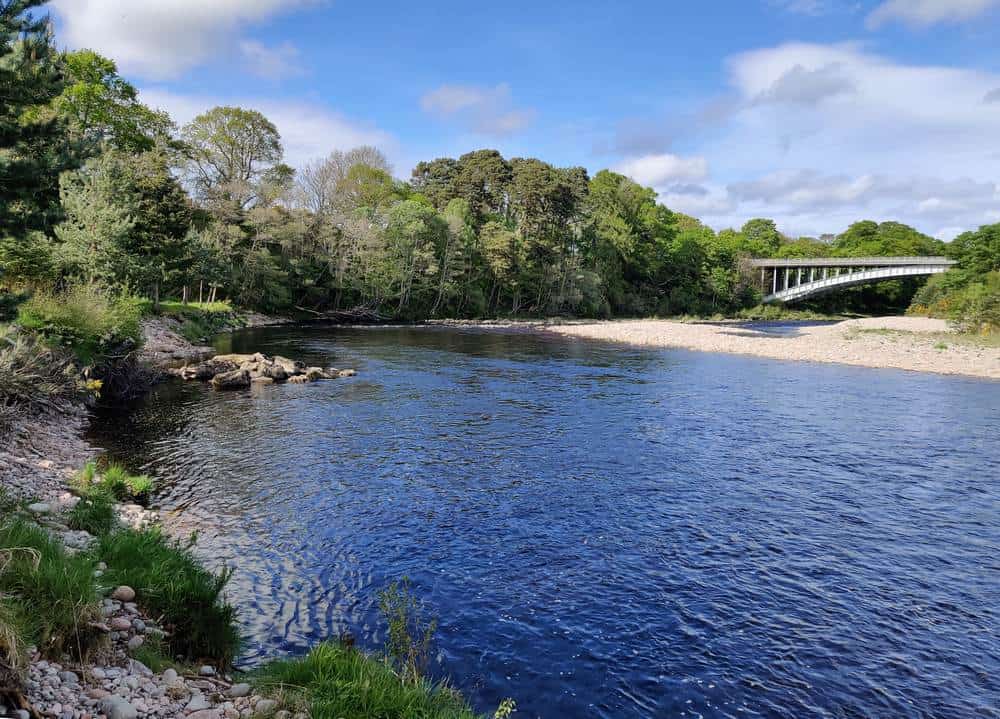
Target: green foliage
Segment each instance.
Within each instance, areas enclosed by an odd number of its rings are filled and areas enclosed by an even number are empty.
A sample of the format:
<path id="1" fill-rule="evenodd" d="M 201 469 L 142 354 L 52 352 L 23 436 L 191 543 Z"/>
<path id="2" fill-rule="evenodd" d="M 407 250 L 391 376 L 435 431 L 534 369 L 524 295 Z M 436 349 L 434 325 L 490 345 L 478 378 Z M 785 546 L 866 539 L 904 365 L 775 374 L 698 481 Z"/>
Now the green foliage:
<path id="1" fill-rule="evenodd" d="M 31 642 L 31 636 L 30 625 L 21 604 L 11 597 L 0 596 L 0 663 L 5 663 L 20 674 L 27 665 L 28 658 L 26 651 Z M 0 557 L 0 574 L 5 564 L 9 555 Z"/>
<path id="2" fill-rule="evenodd" d="M 910 313 L 928 315 L 952 320 L 960 330 L 970 333 L 989 334 L 1000 331 L 1000 224 L 981 227 L 978 231 L 966 233 L 955 239 L 948 249 L 951 256 L 956 259 L 958 266 L 941 275 L 934 276 L 917 292 L 909 309 Z"/>
<path id="3" fill-rule="evenodd" d="M 393 582 L 378 595 L 380 609 L 388 625 L 386 648 L 387 658 L 404 681 L 416 682 L 423 677 L 429 663 L 430 648 L 437 625 L 436 620 L 425 620 L 420 604 L 410 589 L 409 581 L 405 578 L 400 582 Z"/>
<path id="4" fill-rule="evenodd" d="M 216 575 L 203 567 L 191 553 L 191 545 L 185 546 L 166 537 L 160 529 L 128 530 L 100 537 L 98 555 L 109 567 L 105 575 L 108 582 L 132 586 L 137 591 L 137 602 L 153 616 L 162 616 L 164 624 L 170 635 L 168 641 L 171 653 L 193 660 L 207 660 L 223 666 L 231 662 L 239 647 L 239 637 L 235 624 L 236 610 L 225 601 L 222 592 L 231 575 L 228 570 Z"/>
<path id="5" fill-rule="evenodd" d="M 193 213 L 183 188 L 172 174 L 166 156 L 157 150 L 133 155 L 120 152 L 108 152 L 89 162 L 77 172 L 64 175 L 61 182 L 61 197 L 67 220 L 56 229 L 61 243 L 57 257 L 63 273 L 87 282 L 99 282 L 106 286 L 157 297 L 161 290 L 185 285 L 190 264 L 196 253 L 189 234 Z"/>
<path id="6" fill-rule="evenodd" d="M 154 484 L 151 478 L 146 475 L 132 475 L 119 465 L 111 464 L 103 473 L 100 485 L 116 499 L 120 501 L 125 500 L 146 501 L 153 488 Z"/>
<path id="7" fill-rule="evenodd" d="M 106 354 L 137 347 L 141 339 L 139 321 L 142 313 L 139 301 L 130 296 L 114 296 L 94 285 L 76 285 L 63 292 L 39 291 L 21 306 L 18 319 L 21 325 L 36 332 L 51 345 L 71 349 L 82 362 L 91 363 Z"/>
<path id="8" fill-rule="evenodd" d="M 92 146 L 96 152 L 105 142 L 115 149 L 138 152 L 152 149 L 158 139 L 166 140 L 173 125 L 166 113 L 153 110 L 139 102 L 136 88 L 118 75 L 116 63 L 90 50 L 81 50 L 65 54 L 62 61 L 67 85 L 53 102 L 57 112 L 66 120 L 74 139 Z"/>
<path id="9" fill-rule="evenodd" d="M 313 719 L 477 719 L 462 697 L 444 684 L 434 684 L 426 680 L 405 681 L 386 663 L 368 656 L 353 648 L 325 642 L 314 648 L 304 658 L 273 662 L 254 674 L 254 682 L 260 691 L 278 698 L 286 709 L 308 712 Z"/>
<path id="10" fill-rule="evenodd" d="M 114 507 L 115 497 L 103 487 L 94 487 L 82 496 L 79 502 L 69 511 L 68 526 L 72 529 L 85 531 L 96 536 L 102 536 L 107 534 L 115 528 L 117 522 Z"/>
<path id="11" fill-rule="evenodd" d="M 71 555 L 43 529 L 20 518 L 12 518 L 0 523 L 0 595 L 12 596 L 19 605 L 31 640 L 45 653 L 56 656 L 64 652 L 77 656 L 85 655 L 100 640 L 100 632 L 89 624 L 99 619 L 98 598 L 93 576 L 94 561 L 84 554 Z"/>

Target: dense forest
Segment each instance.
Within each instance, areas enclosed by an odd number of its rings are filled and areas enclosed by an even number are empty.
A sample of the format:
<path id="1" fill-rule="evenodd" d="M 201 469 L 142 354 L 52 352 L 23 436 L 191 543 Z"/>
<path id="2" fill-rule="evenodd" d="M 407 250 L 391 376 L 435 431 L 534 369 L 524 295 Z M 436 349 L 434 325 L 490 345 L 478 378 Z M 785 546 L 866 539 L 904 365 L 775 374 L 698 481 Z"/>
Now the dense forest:
<path id="1" fill-rule="evenodd" d="M 616 172 L 556 167 L 536 158 L 506 158 L 490 148 L 419 163 L 408 180 L 398 180 L 385 156 L 373 146 L 337 151 L 297 169 L 285 164 L 281 136 L 273 123 L 252 108 L 216 107 L 179 129 L 165 113 L 145 106 L 112 61 L 91 51 L 59 52 L 48 21 L 38 13 L 43 0 L 11 0 L 0 6 L 0 312 L 44 324 L 46 311 L 71 297 L 175 299 L 186 301 L 226 300 L 239 307 L 270 312 L 358 311 L 370 316 L 413 320 L 437 317 L 538 316 L 732 315 L 760 303 L 759 278 L 743 270 L 746 257 L 954 254 L 967 270 L 933 284 L 920 300 L 926 310 L 955 312 L 972 284 L 996 302 L 997 225 L 945 244 L 900 223 L 861 221 L 832 239 L 792 238 L 781 235 L 773 221 L 761 218 L 718 232 L 657 202 L 657 193 Z M 922 281 L 895 281 L 830 296 L 812 309 L 878 312 L 906 310 Z"/>

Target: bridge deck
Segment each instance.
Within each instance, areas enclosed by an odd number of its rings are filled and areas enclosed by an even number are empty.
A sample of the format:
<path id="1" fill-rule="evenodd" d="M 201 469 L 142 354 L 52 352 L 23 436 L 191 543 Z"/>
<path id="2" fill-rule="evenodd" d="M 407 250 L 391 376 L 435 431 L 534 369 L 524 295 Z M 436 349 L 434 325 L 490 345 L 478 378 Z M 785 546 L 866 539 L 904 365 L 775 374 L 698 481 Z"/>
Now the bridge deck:
<path id="1" fill-rule="evenodd" d="M 957 263 L 945 257 L 927 256 L 921 257 L 792 258 L 786 259 L 754 259 L 750 261 L 752 267 L 761 271 L 761 288 L 764 292 L 763 303 L 792 302 L 847 287 L 898 278 L 928 275 L 945 272 Z M 771 281 L 767 282 L 767 274 L 770 269 Z"/>
<path id="2" fill-rule="evenodd" d="M 904 266 L 928 266 L 955 265 L 954 261 L 946 257 L 934 256 L 924 256 L 920 257 L 867 257 L 815 258 L 761 259 L 751 259 L 751 265 L 756 268 L 789 268 L 812 267 L 881 267 Z"/>

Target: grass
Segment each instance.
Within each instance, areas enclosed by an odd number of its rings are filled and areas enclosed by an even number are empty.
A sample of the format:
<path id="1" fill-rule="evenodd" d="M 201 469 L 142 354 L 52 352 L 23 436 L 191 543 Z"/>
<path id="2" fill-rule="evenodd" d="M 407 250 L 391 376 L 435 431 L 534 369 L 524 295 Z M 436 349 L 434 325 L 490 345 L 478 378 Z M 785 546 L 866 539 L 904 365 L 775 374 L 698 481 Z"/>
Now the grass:
<path id="1" fill-rule="evenodd" d="M 62 346 L 71 350 L 84 365 L 98 361 L 106 354 L 116 351 L 124 344 L 138 345 L 141 339 L 139 323 L 142 313 L 142 301 L 130 296 L 114 296 L 93 285 L 77 285 L 63 292 L 37 292 L 20 307 L 18 321 L 22 326 L 39 334 L 50 346 Z"/>
<path id="2" fill-rule="evenodd" d="M 354 648 L 332 643 L 323 643 L 314 648 L 303 658 L 273 662 L 257 672 L 253 677 L 255 685 L 265 693 L 278 699 L 284 708 L 294 711 L 305 711 L 314 719 L 475 719 L 476 715 L 458 693 L 443 684 L 434 684 L 427 680 L 405 681 L 384 661 L 368 656 Z"/>
<path id="3" fill-rule="evenodd" d="M 240 641 L 235 625 L 235 609 L 225 601 L 222 592 L 230 577 L 230 572 L 215 574 L 203 567 L 186 547 L 169 539 L 157 528 L 143 530 L 126 529 L 100 538 L 97 554 L 109 566 L 103 577 L 109 582 L 134 588 L 137 594 L 137 601 L 151 616 L 162 616 L 164 625 L 169 633 L 168 643 L 171 653 L 191 660 L 206 661 L 221 666 L 228 665 L 237 653 Z"/>
<path id="4" fill-rule="evenodd" d="M 70 510 L 68 518 L 68 526 L 72 529 L 85 531 L 95 536 L 102 536 L 108 534 L 115 528 L 117 521 L 114 506 L 114 496 L 103 487 L 95 487 L 84 495 L 77 504 Z"/>
<path id="5" fill-rule="evenodd" d="M 128 653 L 132 658 L 137 660 L 154 672 L 158 674 L 169 668 L 173 668 L 180 673 L 188 668 L 170 659 L 169 654 L 169 648 L 161 637 L 150 632 L 145 635 L 143 644 Z"/>
<path id="6" fill-rule="evenodd" d="M 186 304 L 176 301 L 162 301 L 158 311 L 154 311 L 152 300 L 143 300 L 142 307 L 144 315 L 160 314 L 160 316 L 171 317 L 181 321 L 179 332 L 184 338 L 193 343 L 201 343 L 211 336 L 224 330 L 232 324 L 235 314 L 232 306 L 226 302 L 201 303 L 191 302 Z"/>
<path id="7" fill-rule="evenodd" d="M 41 528 L 20 518 L 13 518 L 0 525 L 0 595 L 13 599 L 24 622 L 20 632 L 24 640 L 35 644 L 45 653 L 56 657 L 65 652 L 78 657 L 85 656 L 99 641 L 102 634 L 88 624 L 99 618 L 97 589 L 93 575 L 94 561 L 85 554 L 69 555 L 62 545 Z M 11 627 L 18 624 L 6 624 L 6 633 L 11 633 Z"/>
<path id="8" fill-rule="evenodd" d="M 68 355 L 49 348 L 35 338 L 22 333 L 8 331 L 0 334 L 0 421 L 4 415 L 11 419 L 15 413 L 61 410 L 80 397 L 84 390 L 77 371 Z"/>
<path id="9" fill-rule="evenodd" d="M 93 492 L 106 492 L 119 501 L 132 500 L 141 503 L 147 502 L 154 487 L 154 481 L 147 475 L 133 475 L 119 465 L 111 464 L 101 473 L 96 462 L 90 461 L 76 475 L 76 487 L 84 497 Z"/>

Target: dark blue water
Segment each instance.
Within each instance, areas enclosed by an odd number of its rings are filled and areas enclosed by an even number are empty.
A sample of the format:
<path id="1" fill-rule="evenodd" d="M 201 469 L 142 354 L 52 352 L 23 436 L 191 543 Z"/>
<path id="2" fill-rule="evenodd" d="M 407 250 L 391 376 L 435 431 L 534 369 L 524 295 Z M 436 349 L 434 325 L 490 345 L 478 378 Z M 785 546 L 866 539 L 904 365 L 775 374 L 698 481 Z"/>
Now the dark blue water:
<path id="1" fill-rule="evenodd" d="M 509 695 L 527 717 L 1000 717 L 1000 383 L 900 372 L 684 352 L 642 350 L 525 335 L 439 329 L 271 329 L 235 336 L 232 347 L 306 358 L 317 364 L 358 367 L 356 379 L 219 394 L 199 384 L 166 384 L 128 416 L 103 422 L 98 435 L 115 454 L 156 473 L 163 485 L 157 501 L 175 532 L 199 531 L 202 555 L 237 568 L 232 588 L 249 640 L 246 662 L 278 652 L 297 652 L 348 629 L 368 648 L 382 642 L 376 591 L 405 574 L 440 623 L 433 671 L 450 677 L 484 713 Z"/>

